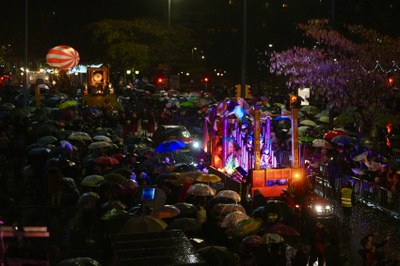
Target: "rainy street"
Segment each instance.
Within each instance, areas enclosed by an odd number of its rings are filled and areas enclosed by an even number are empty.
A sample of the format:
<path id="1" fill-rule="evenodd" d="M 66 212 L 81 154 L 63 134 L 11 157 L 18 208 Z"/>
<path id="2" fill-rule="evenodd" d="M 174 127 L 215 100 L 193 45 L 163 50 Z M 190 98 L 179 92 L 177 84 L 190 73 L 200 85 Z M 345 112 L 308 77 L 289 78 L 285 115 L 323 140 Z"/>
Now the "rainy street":
<path id="1" fill-rule="evenodd" d="M 384 253 L 386 259 L 395 259 L 400 252 L 399 225 L 399 220 L 389 213 L 382 210 L 378 207 L 364 202 L 357 202 L 357 203 L 353 210 L 351 221 L 351 231 L 349 232 L 344 231 L 339 225 L 338 234 L 340 238 L 340 246 L 342 254 L 347 257 L 348 260 L 346 265 L 362 265 L 362 259 L 358 252 L 361 247 L 360 239 L 369 234 L 373 234 L 376 242 L 381 242 L 385 239 L 387 235 L 391 235 L 392 239 L 381 249 Z M 339 218 L 342 222 L 342 210 L 340 204 L 339 199 L 330 199 L 334 207 L 335 212 Z M 328 228 L 330 228 L 331 232 L 335 231 L 338 226 L 337 222 L 327 222 Z"/>

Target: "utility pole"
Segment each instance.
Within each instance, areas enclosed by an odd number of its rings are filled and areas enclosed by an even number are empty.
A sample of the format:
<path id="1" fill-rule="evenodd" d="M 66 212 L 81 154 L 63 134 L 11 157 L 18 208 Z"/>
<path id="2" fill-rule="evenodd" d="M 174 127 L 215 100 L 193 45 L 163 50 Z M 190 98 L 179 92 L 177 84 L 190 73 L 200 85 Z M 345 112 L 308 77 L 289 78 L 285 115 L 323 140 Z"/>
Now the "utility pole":
<path id="1" fill-rule="evenodd" d="M 245 99 L 246 89 L 246 70 L 247 50 L 247 0 L 243 0 L 243 19 L 242 24 L 243 22 L 242 29 L 242 57 L 241 76 L 241 97 Z"/>
<path id="2" fill-rule="evenodd" d="M 24 55 L 24 78 L 23 85 L 24 83 L 23 90 L 23 94 L 22 92 L 23 97 L 24 105 L 27 103 L 28 83 L 28 0 L 25 0 L 25 36 Z"/>

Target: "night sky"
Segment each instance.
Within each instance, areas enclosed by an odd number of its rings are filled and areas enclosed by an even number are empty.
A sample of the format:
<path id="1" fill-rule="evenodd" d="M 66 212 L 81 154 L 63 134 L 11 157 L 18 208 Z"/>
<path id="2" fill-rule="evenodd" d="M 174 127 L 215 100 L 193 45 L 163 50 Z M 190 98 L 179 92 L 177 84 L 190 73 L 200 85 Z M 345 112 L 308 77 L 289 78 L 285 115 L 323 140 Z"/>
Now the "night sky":
<path id="1" fill-rule="evenodd" d="M 248 49 L 251 53 L 265 46 L 269 43 L 274 43 L 275 49 L 280 50 L 295 44 L 301 45 L 301 32 L 297 32 L 295 28 L 296 23 L 305 21 L 310 18 L 330 18 L 334 10 L 336 24 L 340 26 L 344 23 L 359 23 L 397 37 L 400 33 L 400 21 L 397 17 L 400 13 L 400 1 L 388 0 L 247 0 L 248 12 Z M 28 0 L 28 38 L 29 58 L 44 59 L 47 51 L 54 46 L 62 44 L 70 45 L 80 52 L 82 63 L 90 63 L 93 45 L 86 27 L 89 23 L 107 18 L 116 19 L 130 19 L 142 17 L 149 17 L 162 20 L 167 24 L 168 0 L 99 0 L 95 1 L 73 0 L 68 1 Z M 209 45 L 208 49 L 216 64 L 223 62 L 233 54 L 237 56 L 236 61 L 231 61 L 230 64 L 239 64 L 240 58 L 241 36 L 240 32 L 242 23 L 241 0 L 172 0 L 172 25 L 180 24 L 188 26 L 195 25 L 201 25 L 198 35 L 204 37 Z M 0 44 L 12 44 L 17 56 L 23 55 L 25 39 L 25 0 L 8 1 L 6 13 L 3 9 L 2 16 Z M 232 38 L 228 40 L 216 34 L 209 34 L 210 29 L 218 31 L 225 28 L 236 32 Z M 332 8 L 331 1 L 335 1 L 335 9 Z"/>

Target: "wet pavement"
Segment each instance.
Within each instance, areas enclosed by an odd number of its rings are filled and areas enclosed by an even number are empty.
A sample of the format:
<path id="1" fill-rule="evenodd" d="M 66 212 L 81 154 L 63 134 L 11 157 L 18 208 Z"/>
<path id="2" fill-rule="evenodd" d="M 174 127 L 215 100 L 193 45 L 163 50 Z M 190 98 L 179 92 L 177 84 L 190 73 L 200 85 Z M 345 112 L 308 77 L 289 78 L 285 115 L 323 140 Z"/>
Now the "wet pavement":
<path id="1" fill-rule="evenodd" d="M 400 221 L 391 214 L 379 209 L 379 208 L 361 201 L 358 201 L 354 207 L 350 223 L 350 230 L 343 230 L 341 222 L 343 218 L 342 209 L 340 204 L 339 197 L 334 198 L 329 198 L 329 200 L 334 206 L 334 210 L 337 217 L 336 221 L 329 221 L 328 226 L 332 231 L 336 231 L 340 239 L 340 246 L 342 254 L 347 257 L 348 261 L 345 265 L 362 265 L 361 257 L 358 252 L 361 247 L 360 241 L 365 236 L 372 233 L 377 242 L 383 241 L 387 235 L 391 235 L 392 239 L 381 249 L 384 253 L 386 259 L 395 259 L 400 252 L 400 226 L 399 228 Z"/>

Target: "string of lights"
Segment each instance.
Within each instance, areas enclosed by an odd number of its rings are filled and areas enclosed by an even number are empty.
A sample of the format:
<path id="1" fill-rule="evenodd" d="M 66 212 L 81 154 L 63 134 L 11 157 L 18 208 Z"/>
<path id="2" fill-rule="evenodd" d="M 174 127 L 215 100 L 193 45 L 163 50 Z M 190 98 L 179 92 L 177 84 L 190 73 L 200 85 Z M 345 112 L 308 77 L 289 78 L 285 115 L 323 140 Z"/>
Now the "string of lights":
<path id="1" fill-rule="evenodd" d="M 364 71 L 369 73 L 371 72 L 378 71 L 389 74 L 390 73 L 396 72 L 396 71 L 400 70 L 400 68 L 396 62 L 394 61 L 392 61 L 392 65 L 391 68 L 385 69 L 377 60 L 375 67 L 370 70 L 369 71 L 366 67 L 362 66 L 361 67 Z"/>

